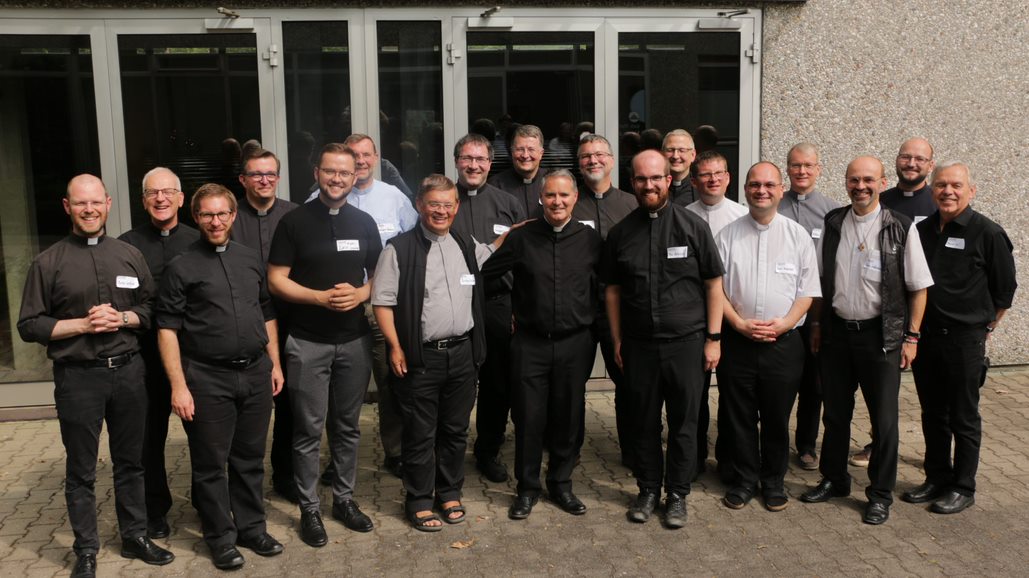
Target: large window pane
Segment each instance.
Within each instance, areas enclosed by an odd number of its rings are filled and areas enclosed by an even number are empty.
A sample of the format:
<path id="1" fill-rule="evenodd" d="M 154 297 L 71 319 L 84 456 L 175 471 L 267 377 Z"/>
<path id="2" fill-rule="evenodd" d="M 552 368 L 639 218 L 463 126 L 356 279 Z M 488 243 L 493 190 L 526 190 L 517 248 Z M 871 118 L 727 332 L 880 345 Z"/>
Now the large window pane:
<path id="1" fill-rule="evenodd" d="M 333 22 L 282 22 L 289 158 L 289 197 L 296 202 L 304 202 L 314 183 L 313 168 L 314 158 L 323 145 L 330 142 L 341 142 L 352 132 L 347 21 Z"/>
<path id="2" fill-rule="evenodd" d="M 27 35 L 2 35 L 0 39 L 0 199 L 0 285 L 0 305 L 4 314 L 0 318 L 0 382 L 51 380 L 52 373 L 43 348 L 38 345 L 23 343 L 15 332 L 26 273 L 35 255 L 69 233 L 69 222 L 61 203 L 67 181 L 76 174 L 87 172 L 100 176 L 100 169 L 92 62 L 89 36 Z"/>
<path id="3" fill-rule="evenodd" d="M 574 157 L 577 138 L 582 132 L 593 132 L 594 113 L 594 47 L 593 34 L 588 32 L 533 33 L 521 32 L 474 31 L 467 33 L 469 126 L 479 132 L 489 132 L 491 125 L 496 134 L 494 145 L 497 153 L 491 172 L 498 173 L 510 167 L 506 144 L 506 134 L 511 124 L 535 124 L 544 132 L 546 152 L 542 160 L 542 166 L 575 169 Z"/>
<path id="4" fill-rule="evenodd" d="M 662 136 L 671 129 L 682 128 L 695 135 L 697 128 L 706 125 L 716 128 L 718 137 L 716 149 L 728 158 L 733 181 L 727 195 L 736 199 L 739 150 L 739 33 L 623 33 L 619 35 L 619 87 L 620 177 L 622 190 L 631 190 L 629 165 L 632 155 L 641 148 L 659 147 Z"/>
<path id="5" fill-rule="evenodd" d="M 429 173 L 445 173 L 443 126 L 441 32 L 441 22 L 393 22 L 379 21 L 377 25 L 380 117 L 380 155 L 385 166 L 387 161 L 396 165 L 409 189 L 415 192 L 421 179 Z"/>
<path id="6" fill-rule="evenodd" d="M 241 196 L 243 191 L 238 179 L 241 146 L 251 139 L 260 139 L 260 117 L 256 43 L 254 34 L 222 34 L 210 35 L 185 34 L 181 35 L 121 35 L 118 40 L 128 174 L 132 201 L 132 221 L 135 226 L 147 218 L 138 195 L 142 176 L 154 166 L 166 166 L 178 174 L 188 198 L 200 185 L 209 182 L 221 183 Z M 188 217 L 184 208 L 182 217 Z"/>

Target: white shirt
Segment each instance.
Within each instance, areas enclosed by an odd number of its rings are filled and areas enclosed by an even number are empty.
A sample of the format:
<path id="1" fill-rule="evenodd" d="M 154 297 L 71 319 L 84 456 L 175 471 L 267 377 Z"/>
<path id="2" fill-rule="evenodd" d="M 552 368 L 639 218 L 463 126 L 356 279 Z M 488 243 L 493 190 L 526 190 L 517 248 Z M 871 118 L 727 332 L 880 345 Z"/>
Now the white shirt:
<path id="1" fill-rule="evenodd" d="M 414 227 L 418 221 L 418 215 L 408 197 L 397 187 L 373 178 L 372 185 L 363 191 L 355 186 L 347 198 L 348 204 L 371 215 L 378 227 L 382 244 L 385 247 L 388 240 Z M 319 196 L 320 190 L 315 190 L 305 202 L 310 202 Z"/>
<path id="2" fill-rule="evenodd" d="M 699 216 L 709 225 L 713 237 L 717 237 L 720 231 L 727 225 L 745 215 L 749 215 L 749 210 L 739 203 L 723 198 L 720 202 L 714 205 L 707 205 L 702 200 L 698 200 L 686 206 L 686 209 L 691 211 Z"/>
<path id="3" fill-rule="evenodd" d="M 725 292 L 734 310 L 745 319 L 769 320 L 786 316 L 798 297 L 821 297 L 821 292 L 814 244 L 806 230 L 799 224 L 777 213 L 768 225 L 759 224 L 750 215 L 746 216 L 726 225 L 717 236 L 716 243 L 725 271 L 722 279 Z M 799 320 L 798 325 L 804 324 L 805 315 Z"/>
<path id="4" fill-rule="evenodd" d="M 882 207 L 878 206 L 869 215 L 859 216 L 849 209 L 843 220 L 841 239 L 837 250 L 834 282 L 833 309 L 839 317 L 852 320 L 863 320 L 881 316 L 881 268 L 882 260 L 879 234 L 882 228 L 881 215 Z M 904 255 L 904 282 L 908 291 L 915 291 L 932 286 L 933 282 L 916 227 L 913 223 L 909 230 Z M 822 262 L 822 243 L 820 238 L 817 248 L 819 268 Z"/>

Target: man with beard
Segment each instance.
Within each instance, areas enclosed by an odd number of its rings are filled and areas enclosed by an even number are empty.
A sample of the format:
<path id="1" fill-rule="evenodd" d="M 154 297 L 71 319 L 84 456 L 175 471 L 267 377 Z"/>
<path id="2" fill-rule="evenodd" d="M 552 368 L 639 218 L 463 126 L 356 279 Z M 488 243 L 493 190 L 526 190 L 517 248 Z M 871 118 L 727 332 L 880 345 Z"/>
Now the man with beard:
<path id="1" fill-rule="evenodd" d="M 140 352 L 146 366 L 147 403 L 147 420 L 144 441 L 143 459 L 147 513 L 147 535 L 152 538 L 165 538 L 171 533 L 166 516 L 172 505 L 165 462 L 165 450 L 171 406 L 170 402 L 171 390 L 157 347 L 157 332 L 155 328 L 140 335 Z M 119 238 L 140 250 L 146 260 L 156 287 L 160 285 L 161 278 L 166 265 L 200 237 L 198 230 L 178 222 L 178 211 L 185 201 L 179 178 L 167 168 L 156 167 L 143 176 L 142 203 L 149 217 L 148 221 L 123 234 Z"/>
<path id="2" fill-rule="evenodd" d="M 522 207 L 527 218 L 537 218 L 541 215 L 540 194 L 542 187 L 542 177 L 546 174 L 546 170 L 540 167 L 544 152 L 544 141 L 542 131 L 534 125 L 521 125 L 514 130 L 510 145 L 511 168 L 493 176 L 489 180 L 490 184 L 514 196 Z"/>
<path id="3" fill-rule="evenodd" d="M 691 178 L 690 169 L 697 154 L 693 138 L 685 129 L 674 129 L 665 135 L 662 145 L 662 153 L 669 162 L 672 180 L 669 192 L 673 202 L 684 207 L 696 201 L 697 195 Z"/>
<path id="4" fill-rule="evenodd" d="M 627 514 L 630 521 L 645 523 L 654 511 L 663 483 L 667 492 L 665 524 L 671 528 L 681 528 L 686 523 L 686 499 L 697 464 L 696 429 L 705 372 L 716 368 L 720 355 L 722 309 L 721 262 L 708 227 L 696 215 L 669 201 L 670 170 L 668 161 L 658 151 L 640 152 L 633 160 L 633 183 L 639 207 L 612 229 L 603 252 L 601 280 L 606 283 L 606 304 L 611 326 L 616 361 L 624 370 L 630 394 L 630 408 L 639 425 L 634 441 L 633 469 L 640 492 Z M 662 457 L 662 405 L 667 415 L 668 429 L 667 458 Z"/>
<path id="5" fill-rule="evenodd" d="M 170 564 L 175 555 L 155 545 L 146 535 L 147 523 L 142 455 L 147 405 L 144 363 L 139 355 L 139 333 L 150 326 L 153 283 L 144 257 L 136 248 L 104 234 L 111 201 L 101 180 L 85 173 L 70 180 L 62 206 L 71 219 L 72 233 L 37 256 L 28 273 L 17 327 L 23 341 L 45 345 L 54 366 L 54 396 L 66 457 L 65 495 L 69 520 L 75 536 L 73 547 L 77 559 L 71 576 L 92 578 L 96 573 L 96 556 L 100 549 L 96 515 L 95 478 L 101 428 L 106 420 L 113 468 L 116 511 L 122 542 L 121 555 L 155 565 Z"/>
<path id="6" fill-rule="evenodd" d="M 216 568 L 228 570 L 241 567 L 245 562 L 235 545 L 241 545 L 264 557 L 280 554 L 284 547 L 267 533 L 262 487 L 264 476 L 263 460 L 273 398 L 283 387 L 275 318 L 266 286 L 265 265 L 258 252 L 229 240 L 236 215 L 237 201 L 229 190 L 218 184 L 206 184 L 196 191 L 191 201 L 191 211 L 203 236 L 168 267 L 156 308 L 161 355 L 172 388 L 171 408 L 181 418 L 188 437 L 192 470 L 192 501 L 200 516 L 203 535 Z"/>
<path id="7" fill-rule="evenodd" d="M 476 408 L 476 439 L 473 450 L 477 467 L 489 481 L 500 483 L 508 480 L 507 469 L 499 459 L 499 452 L 504 439 L 511 403 L 510 398 L 511 284 L 510 276 L 485 281 L 486 356 L 479 373 L 478 402 Z M 487 183 L 493 155 L 492 143 L 485 137 L 477 134 L 469 134 L 458 141 L 454 149 L 458 180 L 459 208 L 451 228 L 456 233 L 471 237 L 483 243 L 490 243 L 525 218 L 522 206 L 515 198 Z"/>
<path id="8" fill-rule="evenodd" d="M 896 170 L 898 181 L 896 186 L 883 192 L 881 196 L 882 205 L 894 211 L 905 215 L 916 224 L 935 212 L 937 208 L 933 201 L 932 191 L 928 178 L 935 167 L 933 146 L 925 139 L 917 137 L 906 140 L 901 146 L 896 159 Z"/>

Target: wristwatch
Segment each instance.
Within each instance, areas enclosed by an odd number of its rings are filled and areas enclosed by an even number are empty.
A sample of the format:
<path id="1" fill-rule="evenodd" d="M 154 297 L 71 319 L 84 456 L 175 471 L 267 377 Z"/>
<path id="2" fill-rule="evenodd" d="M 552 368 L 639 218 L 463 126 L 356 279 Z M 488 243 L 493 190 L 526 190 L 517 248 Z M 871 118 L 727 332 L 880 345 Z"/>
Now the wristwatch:
<path id="1" fill-rule="evenodd" d="M 121 318 L 123 323 L 126 327 L 129 323 L 129 319 L 128 314 L 127 312 L 123 312 L 121 314 Z"/>
<path id="2" fill-rule="evenodd" d="M 711 341 L 715 341 L 716 342 L 721 340 L 722 335 L 720 332 L 716 333 L 706 332 L 706 339 Z"/>

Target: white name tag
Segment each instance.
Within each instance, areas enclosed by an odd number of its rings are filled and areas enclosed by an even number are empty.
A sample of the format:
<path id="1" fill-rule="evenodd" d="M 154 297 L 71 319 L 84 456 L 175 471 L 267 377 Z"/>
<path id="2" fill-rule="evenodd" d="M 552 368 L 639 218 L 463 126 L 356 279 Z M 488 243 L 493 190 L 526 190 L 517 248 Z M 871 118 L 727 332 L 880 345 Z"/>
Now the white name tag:
<path id="1" fill-rule="evenodd" d="M 135 289 L 139 287 L 139 282 L 137 277 L 131 276 L 116 276 L 116 287 L 126 289 Z"/>
<path id="2" fill-rule="evenodd" d="M 784 274 L 797 275 L 797 267 L 795 263 L 781 262 L 783 263 L 776 263 L 775 270 L 776 274 Z"/>
<path id="3" fill-rule="evenodd" d="M 949 237 L 945 243 L 945 247 L 953 249 L 963 250 L 965 247 L 965 238 L 959 238 Z"/>
<path id="4" fill-rule="evenodd" d="M 378 230 L 380 234 L 387 234 L 394 233 L 398 230 L 396 224 L 392 223 L 379 223 L 378 226 Z"/>
<path id="5" fill-rule="evenodd" d="M 493 224 L 493 233 L 497 235 L 501 235 L 505 233 L 510 230 L 511 227 L 500 224 Z"/>
<path id="6" fill-rule="evenodd" d="M 360 245 L 359 240 L 336 240 L 336 249 L 338 252 L 345 251 L 360 251 Z"/>
<path id="7" fill-rule="evenodd" d="M 462 274 L 460 278 L 460 285 L 465 286 L 475 286 L 475 276 L 472 274 Z"/>
<path id="8" fill-rule="evenodd" d="M 811 236 L 813 239 L 817 239 L 821 238 L 822 234 L 822 229 L 820 228 L 813 228 L 811 232 Z"/>
<path id="9" fill-rule="evenodd" d="M 881 251 L 872 251 L 869 257 L 865 262 L 863 266 L 864 268 L 876 271 L 881 271 L 882 266 L 881 255 Z"/>
<path id="10" fill-rule="evenodd" d="M 913 224 L 917 224 L 927 218 L 926 216 L 915 216 L 913 220 Z"/>
<path id="11" fill-rule="evenodd" d="M 667 250 L 667 259 L 686 259 L 688 246 L 679 246 L 677 247 L 669 247 Z"/>
<path id="12" fill-rule="evenodd" d="M 595 221 L 591 220 L 581 220 L 580 223 L 594 229 L 595 230 L 596 228 Z"/>

